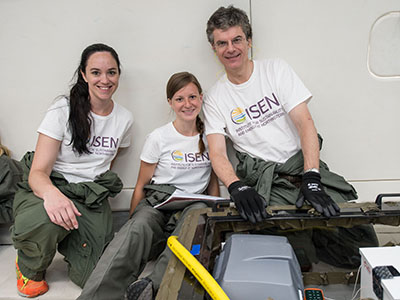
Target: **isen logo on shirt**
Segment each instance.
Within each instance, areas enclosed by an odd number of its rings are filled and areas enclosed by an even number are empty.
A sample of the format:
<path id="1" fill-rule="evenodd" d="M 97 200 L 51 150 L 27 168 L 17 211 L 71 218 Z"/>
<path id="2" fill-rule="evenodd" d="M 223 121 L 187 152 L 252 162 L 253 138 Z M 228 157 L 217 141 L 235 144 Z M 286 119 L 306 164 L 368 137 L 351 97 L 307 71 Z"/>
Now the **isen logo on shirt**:
<path id="1" fill-rule="evenodd" d="M 266 96 L 259 101 L 255 103 L 244 109 L 237 107 L 231 111 L 231 119 L 234 124 L 241 124 L 246 121 L 247 117 L 250 120 L 254 120 L 258 119 L 272 110 L 276 107 L 280 107 L 280 103 L 274 94 L 272 92 L 273 99 L 271 99 Z"/>
<path id="2" fill-rule="evenodd" d="M 182 153 L 182 152 L 178 150 L 174 150 L 176 151 L 171 152 L 171 156 L 174 161 L 179 162 L 190 162 L 188 163 L 196 162 L 200 162 L 209 161 L 209 154 L 208 152 L 200 153 L 195 153 L 191 152 L 187 153 Z"/>
<path id="3" fill-rule="evenodd" d="M 243 109 L 239 107 L 236 107 L 238 108 L 232 110 L 231 113 L 231 118 L 234 124 L 239 124 L 243 123 L 246 119 L 246 115 Z"/>
<path id="4" fill-rule="evenodd" d="M 183 161 L 183 153 L 181 151 L 177 150 L 176 150 L 172 152 L 171 155 L 174 161 L 180 162 Z"/>

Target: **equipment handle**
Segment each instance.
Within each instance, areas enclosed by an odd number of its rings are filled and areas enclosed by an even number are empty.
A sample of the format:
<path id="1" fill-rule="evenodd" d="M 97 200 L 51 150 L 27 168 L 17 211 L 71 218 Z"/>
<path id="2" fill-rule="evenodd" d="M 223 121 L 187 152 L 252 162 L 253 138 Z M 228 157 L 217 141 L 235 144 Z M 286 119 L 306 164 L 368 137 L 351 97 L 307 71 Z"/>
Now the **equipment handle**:
<path id="1" fill-rule="evenodd" d="M 382 207 L 382 198 L 385 197 L 400 197 L 400 193 L 389 193 L 387 194 L 378 194 L 377 198 L 376 198 L 375 202 L 380 210 Z"/>
<path id="2" fill-rule="evenodd" d="M 177 236 L 170 236 L 167 241 L 168 246 L 171 250 L 177 257 L 188 269 L 196 278 L 209 294 L 213 300 L 230 300 L 225 293 L 215 280 L 201 264 L 197 260 L 194 256 L 192 256 L 188 250 L 178 241 Z"/>

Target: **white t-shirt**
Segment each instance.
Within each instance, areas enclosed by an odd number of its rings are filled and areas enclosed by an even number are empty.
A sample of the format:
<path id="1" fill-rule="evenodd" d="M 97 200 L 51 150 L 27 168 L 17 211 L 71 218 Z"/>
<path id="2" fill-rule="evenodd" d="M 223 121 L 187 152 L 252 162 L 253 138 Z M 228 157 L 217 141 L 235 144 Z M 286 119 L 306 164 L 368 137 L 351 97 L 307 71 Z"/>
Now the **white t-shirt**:
<path id="1" fill-rule="evenodd" d="M 203 106 L 206 131 L 207 135 L 215 133 L 227 135 L 232 141 L 235 149 L 266 161 L 271 161 L 279 163 L 283 163 L 301 149 L 300 140 L 298 133 L 288 114 L 294 107 L 303 102 L 309 100 L 312 95 L 292 69 L 286 62 L 280 59 L 270 59 L 272 60 L 254 61 L 254 70 L 248 81 L 237 85 L 230 82 L 225 74 L 210 90 L 205 96 Z"/>
<path id="2" fill-rule="evenodd" d="M 93 181 L 95 177 L 109 170 L 112 161 L 116 155 L 119 147 L 129 147 L 131 140 L 130 131 L 133 120 L 132 114 L 128 110 L 114 102 L 114 106 L 112 112 L 106 116 L 100 116 L 90 112 L 93 121 L 92 124 L 91 136 L 88 145 L 88 150 L 92 153 L 80 155 L 72 150 L 71 135 L 68 122 L 69 114 L 69 100 L 62 98 L 51 106 L 46 113 L 45 117 L 39 127 L 38 132 L 61 142 L 60 150 L 52 170 L 59 172 L 70 182 L 76 182 Z"/>
<path id="3" fill-rule="evenodd" d="M 200 155 L 198 145 L 199 139 L 199 135 L 191 136 L 185 136 L 179 133 L 171 122 L 163 126 L 156 129 L 148 135 L 146 140 L 140 157 L 142 161 L 149 163 L 157 163 L 154 174 L 152 179 L 152 183 L 159 184 L 170 184 L 188 193 L 201 193 L 205 191 L 209 183 L 211 171 L 211 165 L 209 157 L 208 149 L 205 137 L 203 139 L 207 149 Z"/>

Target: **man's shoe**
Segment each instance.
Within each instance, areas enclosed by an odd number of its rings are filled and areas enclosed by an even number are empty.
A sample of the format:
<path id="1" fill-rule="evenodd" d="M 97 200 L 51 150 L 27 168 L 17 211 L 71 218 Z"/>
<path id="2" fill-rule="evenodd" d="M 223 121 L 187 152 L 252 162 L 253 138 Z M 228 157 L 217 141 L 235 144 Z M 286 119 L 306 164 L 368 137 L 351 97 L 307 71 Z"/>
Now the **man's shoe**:
<path id="1" fill-rule="evenodd" d="M 132 283 L 130 285 L 127 289 L 125 295 L 125 300 L 152 300 L 154 299 L 153 292 L 153 286 L 152 281 L 148 278 L 141 278 L 143 279 L 139 279 Z"/>
<path id="2" fill-rule="evenodd" d="M 36 297 L 43 294 L 47 292 L 49 288 L 47 282 L 44 280 L 40 281 L 36 281 L 29 279 L 22 274 L 19 268 L 18 263 L 18 258 L 17 256 L 16 263 L 17 285 L 18 293 L 19 295 L 24 297 L 31 298 Z"/>

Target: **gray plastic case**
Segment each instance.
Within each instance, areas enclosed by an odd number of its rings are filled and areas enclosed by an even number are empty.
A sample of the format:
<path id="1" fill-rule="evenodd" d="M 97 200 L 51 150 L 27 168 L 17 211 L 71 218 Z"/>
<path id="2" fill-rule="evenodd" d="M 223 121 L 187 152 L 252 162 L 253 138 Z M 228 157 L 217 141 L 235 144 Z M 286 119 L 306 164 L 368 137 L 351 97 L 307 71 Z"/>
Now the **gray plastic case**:
<path id="1" fill-rule="evenodd" d="M 244 300 L 242 299 L 261 300 L 271 299 L 278 300 L 288 300 L 303 299 L 303 292 L 304 288 L 302 278 L 301 269 L 293 250 L 286 237 L 265 235 L 239 234 L 234 234 L 229 238 L 220 254 L 216 259 L 213 275 L 230 300 Z"/>

